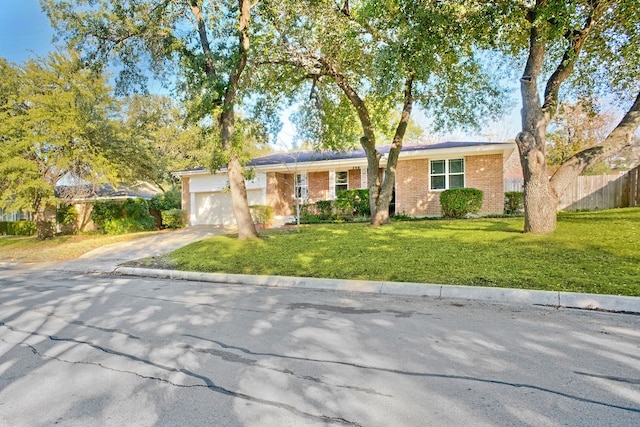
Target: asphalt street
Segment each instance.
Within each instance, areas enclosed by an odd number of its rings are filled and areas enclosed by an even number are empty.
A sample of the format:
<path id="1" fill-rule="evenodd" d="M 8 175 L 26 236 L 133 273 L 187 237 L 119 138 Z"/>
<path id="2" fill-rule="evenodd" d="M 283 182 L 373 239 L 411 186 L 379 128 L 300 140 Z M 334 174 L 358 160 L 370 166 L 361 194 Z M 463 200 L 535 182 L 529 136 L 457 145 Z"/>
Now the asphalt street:
<path id="1" fill-rule="evenodd" d="M 52 425 L 73 426 L 99 425 L 290 426 L 352 425 L 357 426 L 514 426 L 627 426 L 640 425 L 640 316 L 511 303 L 503 304 L 458 299 L 215 283 L 82 272 L 71 269 L 56 271 L 40 266 L 4 265 L 0 269 L 0 424 L 14 426 Z"/>

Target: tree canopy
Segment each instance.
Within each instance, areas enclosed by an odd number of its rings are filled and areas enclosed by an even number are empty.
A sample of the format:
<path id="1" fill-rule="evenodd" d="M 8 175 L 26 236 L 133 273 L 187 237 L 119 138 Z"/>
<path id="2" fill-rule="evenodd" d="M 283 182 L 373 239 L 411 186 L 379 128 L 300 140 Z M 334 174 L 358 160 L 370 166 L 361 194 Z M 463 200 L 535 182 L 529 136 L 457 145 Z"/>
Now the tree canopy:
<path id="1" fill-rule="evenodd" d="M 54 53 L 45 58 L 30 59 L 21 67 L 0 59 L 3 81 L 0 92 L 0 206 L 14 210 L 24 210 L 34 212 L 40 238 L 51 237 L 52 230 L 45 217 L 45 209 L 55 204 L 54 188 L 59 179 L 69 174 L 77 178 L 92 181 L 113 181 L 126 174 L 127 166 L 120 161 L 122 147 L 118 134 L 118 127 L 112 118 L 117 111 L 117 105 L 105 78 L 92 72 L 81 65 L 73 51 L 69 54 Z"/>
<path id="2" fill-rule="evenodd" d="M 414 104 L 418 104 L 428 112 L 436 128 L 479 124 L 501 110 L 500 91 L 482 63 L 482 41 L 474 37 L 484 26 L 477 11 L 455 2 L 369 1 L 348 1 L 340 3 L 325 1 L 262 1 L 260 7 L 263 18 L 269 25 L 264 50 L 269 56 L 257 60 L 277 68 L 270 76 L 284 76 L 298 91 L 295 101 L 300 108 L 294 118 L 302 136 L 315 141 L 323 148 L 342 149 L 360 143 L 367 155 L 372 224 L 388 222 L 388 208 L 395 180 L 395 170 Z M 378 173 L 381 155 L 377 148 L 379 139 L 391 146 L 383 181 Z M 288 97 L 295 97 L 296 93 L 289 88 Z"/>
<path id="3" fill-rule="evenodd" d="M 496 48 L 516 61 L 523 60 L 520 82 L 522 102 L 522 129 L 516 138 L 524 173 L 525 232 L 546 233 L 555 230 L 558 196 L 575 177 L 591 165 L 613 155 L 631 143 L 634 133 L 640 124 L 640 13 L 636 0 L 536 0 L 532 1 L 501 1 L 492 3 L 491 16 L 495 23 L 492 32 Z M 615 94 L 618 107 L 627 112 L 616 128 L 600 144 L 584 149 L 563 162 L 550 179 L 547 173 L 547 130 L 563 98 L 572 98 L 593 103 L 605 94 Z"/>

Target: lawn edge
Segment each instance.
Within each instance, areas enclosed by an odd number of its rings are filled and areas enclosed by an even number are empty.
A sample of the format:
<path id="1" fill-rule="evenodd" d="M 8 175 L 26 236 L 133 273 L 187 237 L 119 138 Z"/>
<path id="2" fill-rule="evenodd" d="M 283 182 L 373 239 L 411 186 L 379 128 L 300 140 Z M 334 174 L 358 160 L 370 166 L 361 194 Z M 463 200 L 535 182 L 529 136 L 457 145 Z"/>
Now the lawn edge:
<path id="1" fill-rule="evenodd" d="M 175 270 L 167 270 L 133 267 L 117 267 L 113 272 L 118 275 L 147 277 L 239 285 L 247 285 L 280 288 L 293 288 L 357 292 L 422 297 L 440 299 L 462 299 L 501 303 L 517 303 L 521 304 L 615 312 L 620 313 L 640 314 L 640 297 L 577 293 L 558 291 L 530 290 L 506 288 L 465 286 L 420 283 L 313 278 L 307 277 L 273 276 L 194 272 Z"/>

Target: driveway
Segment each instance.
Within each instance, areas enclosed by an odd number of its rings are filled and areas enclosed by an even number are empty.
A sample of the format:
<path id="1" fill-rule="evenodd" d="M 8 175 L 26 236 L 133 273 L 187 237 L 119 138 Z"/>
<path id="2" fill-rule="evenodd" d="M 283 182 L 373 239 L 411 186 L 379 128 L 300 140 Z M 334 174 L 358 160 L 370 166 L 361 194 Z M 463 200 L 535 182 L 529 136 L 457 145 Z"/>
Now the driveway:
<path id="1" fill-rule="evenodd" d="M 147 237 L 139 238 L 134 240 L 106 245 L 89 252 L 74 260 L 52 264 L 47 267 L 53 270 L 64 271 L 97 272 L 109 273 L 114 271 L 119 264 L 132 260 L 159 255 L 170 252 L 181 247 L 200 240 L 234 231 L 233 229 L 219 226 L 193 226 L 178 230 L 164 231 Z"/>

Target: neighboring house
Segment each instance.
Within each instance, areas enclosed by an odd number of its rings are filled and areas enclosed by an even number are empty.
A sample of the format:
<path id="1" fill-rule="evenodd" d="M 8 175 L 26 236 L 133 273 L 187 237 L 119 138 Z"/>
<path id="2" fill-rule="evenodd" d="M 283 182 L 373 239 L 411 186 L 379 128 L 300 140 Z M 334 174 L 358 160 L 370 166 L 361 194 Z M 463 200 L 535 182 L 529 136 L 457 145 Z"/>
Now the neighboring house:
<path id="1" fill-rule="evenodd" d="M 394 199 L 391 206 L 391 212 L 415 217 L 436 216 L 441 215 L 439 199 L 440 192 L 448 188 L 465 187 L 477 188 L 485 192 L 481 214 L 502 214 L 504 207 L 504 164 L 516 147 L 514 143 L 472 142 L 446 142 L 437 144 L 404 146 L 397 165 Z M 338 190 L 367 188 L 367 162 L 363 149 L 356 149 L 343 152 L 320 152 L 310 151 L 276 154 L 254 159 L 246 165 L 254 170 L 254 179 L 246 181 L 248 205 L 268 205 L 273 207 L 277 219 L 287 219 L 294 214 L 296 197 L 306 203 L 334 199 Z M 182 207 L 189 212 L 189 225 L 202 225 L 207 224 L 226 225 L 235 224 L 232 208 L 227 175 L 225 170 L 213 173 L 203 168 L 180 171 L 174 174 L 182 180 Z M 383 154 L 379 173 L 384 173 L 389 147 L 380 147 L 379 151 Z"/>
<path id="2" fill-rule="evenodd" d="M 142 182 L 132 186 L 127 186 L 121 185 L 117 189 L 108 184 L 95 185 L 89 184 L 59 185 L 55 187 L 55 196 L 65 203 L 75 207 L 78 213 L 78 230 L 86 231 L 93 230 L 95 227 L 91 219 L 92 206 L 95 201 L 114 200 L 125 200 L 131 198 L 143 198 L 149 200 L 154 196 L 161 193 L 160 189 L 150 183 Z"/>
<path id="3" fill-rule="evenodd" d="M 32 214 L 29 212 L 18 211 L 18 212 L 9 211 L 5 211 L 2 209 L 0 209 L 0 222 L 12 222 L 26 220 L 32 220 Z"/>

